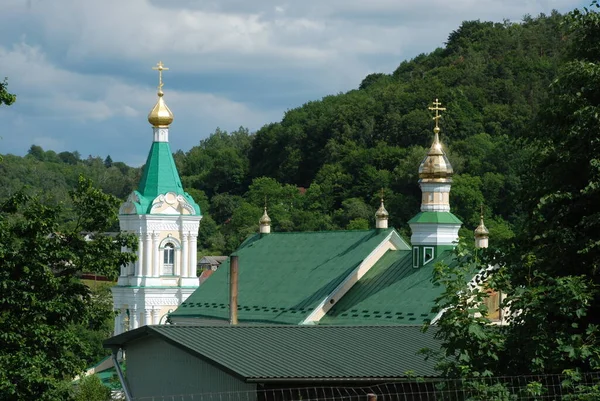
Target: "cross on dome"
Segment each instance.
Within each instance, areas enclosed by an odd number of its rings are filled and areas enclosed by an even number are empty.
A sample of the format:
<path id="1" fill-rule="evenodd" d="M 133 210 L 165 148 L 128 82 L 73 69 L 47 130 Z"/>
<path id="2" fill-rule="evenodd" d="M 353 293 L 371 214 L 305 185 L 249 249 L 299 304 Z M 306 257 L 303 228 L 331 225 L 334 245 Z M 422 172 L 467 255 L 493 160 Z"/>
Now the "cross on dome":
<path id="1" fill-rule="evenodd" d="M 441 102 L 439 102 L 437 97 L 433 103 L 433 107 L 428 107 L 429 110 L 435 111 L 435 116 L 432 118 L 435 122 L 435 128 L 439 130 L 439 126 L 438 122 L 441 117 L 441 116 L 438 111 L 446 111 L 446 108 L 439 107 L 441 106 Z"/>
<path id="2" fill-rule="evenodd" d="M 159 61 L 156 67 L 152 67 L 152 69 L 158 71 L 159 75 L 159 83 L 158 88 L 159 92 L 162 92 L 163 83 L 162 78 L 162 72 L 164 71 L 168 71 L 169 69 L 167 66 L 166 68 L 162 62 L 163 61 Z"/>

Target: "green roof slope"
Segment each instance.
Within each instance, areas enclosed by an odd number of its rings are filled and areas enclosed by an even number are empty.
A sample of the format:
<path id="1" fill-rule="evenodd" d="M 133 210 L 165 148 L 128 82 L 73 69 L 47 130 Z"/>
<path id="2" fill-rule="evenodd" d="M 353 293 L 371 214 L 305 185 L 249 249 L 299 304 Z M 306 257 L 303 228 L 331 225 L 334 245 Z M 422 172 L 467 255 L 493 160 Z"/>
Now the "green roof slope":
<path id="1" fill-rule="evenodd" d="M 153 142 L 145 165 L 143 171 L 137 192 L 140 202 L 135 204 L 139 214 L 145 214 L 149 213 L 154 199 L 159 195 L 169 192 L 173 192 L 184 197 L 194 208 L 197 215 L 201 214 L 199 207 L 191 196 L 184 191 L 168 142 Z"/>
<path id="2" fill-rule="evenodd" d="M 424 347 L 439 349 L 440 345 L 434 338 L 435 327 L 422 334 L 420 326 L 191 326 L 163 325 L 159 326 L 145 326 L 104 341 L 104 347 L 121 346 L 144 336 L 157 336 L 178 347 L 248 382 L 275 381 L 290 381 L 301 379 L 331 380 L 372 379 L 390 380 L 406 377 L 409 370 L 413 376 L 436 376 L 434 360 L 425 361 L 424 356 L 417 353 Z"/>
<path id="3" fill-rule="evenodd" d="M 240 322 L 259 322 L 281 324 L 298 324 L 304 320 L 325 297 L 330 294 L 394 229 L 376 230 L 279 233 L 273 233 L 265 235 L 257 234 L 245 241 L 236 252 L 239 258 L 238 318 Z M 170 316 L 175 317 L 196 317 L 229 320 L 229 261 L 226 261 Z"/>
<path id="4" fill-rule="evenodd" d="M 410 219 L 408 223 L 431 223 L 438 224 L 436 223 L 453 224 L 462 224 L 462 221 L 450 212 L 420 212 L 415 216 L 411 219 Z"/>
<path id="5" fill-rule="evenodd" d="M 442 261 L 448 264 L 454 263 L 452 252 L 446 252 L 426 265 L 420 268 L 413 268 L 411 251 L 388 251 L 380 259 L 328 312 L 320 321 L 320 325 L 338 325 L 355 324 L 359 325 L 422 324 L 424 320 L 431 319 L 435 316 L 430 312 L 436 299 L 442 292 L 442 287 L 437 287 L 432 284 L 433 270 L 436 263 Z"/>

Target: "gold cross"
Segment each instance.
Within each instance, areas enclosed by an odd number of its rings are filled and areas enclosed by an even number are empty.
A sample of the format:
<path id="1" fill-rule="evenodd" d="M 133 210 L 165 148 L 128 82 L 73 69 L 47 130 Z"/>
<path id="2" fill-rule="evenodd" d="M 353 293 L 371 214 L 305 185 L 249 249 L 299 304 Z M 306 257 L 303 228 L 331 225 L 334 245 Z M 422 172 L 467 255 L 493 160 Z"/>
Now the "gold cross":
<path id="1" fill-rule="evenodd" d="M 165 70 L 169 70 L 169 68 L 165 67 L 164 66 L 162 62 L 163 61 L 159 61 L 156 67 L 152 67 L 153 70 L 157 70 L 159 73 L 159 84 L 158 89 L 161 90 L 163 86 L 162 77 L 162 71 Z"/>
<path id="2" fill-rule="evenodd" d="M 383 203 L 384 197 L 384 188 L 382 187 L 380 192 L 381 196 L 381 200 Z"/>
<path id="3" fill-rule="evenodd" d="M 446 109 L 447 108 L 438 107 L 442 105 L 441 104 L 438 100 L 437 97 L 433 103 L 434 107 L 428 107 L 429 110 L 435 111 L 435 117 L 431 118 L 435 121 L 435 127 L 438 128 L 438 121 L 441 117 L 441 115 L 439 115 L 439 111 L 445 111 Z"/>

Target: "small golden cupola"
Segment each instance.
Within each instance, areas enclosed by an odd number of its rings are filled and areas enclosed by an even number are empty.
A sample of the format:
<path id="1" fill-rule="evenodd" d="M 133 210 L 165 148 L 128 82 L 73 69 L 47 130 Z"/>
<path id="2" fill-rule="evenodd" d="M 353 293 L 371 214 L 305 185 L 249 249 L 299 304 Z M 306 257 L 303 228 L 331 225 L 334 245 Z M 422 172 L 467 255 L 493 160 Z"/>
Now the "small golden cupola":
<path id="1" fill-rule="evenodd" d="M 376 228 L 381 229 L 389 228 L 388 227 L 388 222 L 389 214 L 387 210 L 385 209 L 383 195 L 383 189 L 382 189 L 380 206 L 375 215 L 376 219 Z"/>
<path id="2" fill-rule="evenodd" d="M 489 231 L 486 227 L 484 223 L 483 214 L 483 205 L 482 210 L 480 216 L 480 223 L 478 227 L 474 230 L 475 244 L 475 248 L 487 248 L 489 239 Z"/>
<path id="3" fill-rule="evenodd" d="M 265 204 L 264 208 L 264 212 L 262 216 L 259 221 L 259 225 L 260 233 L 262 234 L 266 234 L 270 233 L 271 229 L 271 220 L 267 213 L 267 207 Z"/>
<path id="4" fill-rule="evenodd" d="M 169 69 L 163 65 L 162 61 L 159 61 L 156 67 L 152 67 L 159 72 L 158 99 L 155 105 L 148 115 L 148 122 L 156 128 L 168 128 L 174 119 L 173 114 L 166 104 L 163 98 L 164 93 L 162 89 L 163 85 L 162 76 L 162 71 Z"/>
<path id="5" fill-rule="evenodd" d="M 439 125 L 439 120 L 441 116 L 438 111 L 444 111 L 447 109 L 440 107 L 441 104 L 436 97 L 433 107 L 428 108 L 435 111 L 435 117 L 432 118 L 435 120 L 434 135 L 434 140 L 427 154 L 421 163 L 418 170 L 419 174 L 420 182 L 451 182 L 451 178 L 453 174 L 453 169 L 444 151 L 441 143 L 439 139 L 439 134 L 440 130 Z"/>

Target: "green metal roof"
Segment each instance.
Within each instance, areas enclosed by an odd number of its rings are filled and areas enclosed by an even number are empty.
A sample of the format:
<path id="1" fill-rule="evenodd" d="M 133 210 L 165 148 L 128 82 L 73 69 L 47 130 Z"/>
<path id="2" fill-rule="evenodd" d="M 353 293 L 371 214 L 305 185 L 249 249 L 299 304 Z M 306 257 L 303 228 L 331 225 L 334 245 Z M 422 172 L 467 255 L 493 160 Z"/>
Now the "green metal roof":
<path id="1" fill-rule="evenodd" d="M 436 299 L 442 292 L 444 288 L 434 286 L 432 282 L 434 265 L 441 261 L 450 265 L 455 262 L 452 252 L 446 252 L 423 267 L 413 268 L 411 251 L 388 251 L 379 260 L 328 312 L 320 321 L 319 325 L 341 325 L 352 324 L 361 325 L 420 324 L 436 315 L 430 313 Z"/>
<path id="2" fill-rule="evenodd" d="M 393 229 L 379 230 L 336 231 L 257 234 L 245 241 L 236 252 L 239 258 L 238 318 L 240 322 L 259 322 L 281 324 L 299 324 L 391 233 Z M 218 270 L 191 295 L 171 316 L 176 317 L 196 317 L 229 320 L 229 260 L 221 264 Z"/>
<path id="3" fill-rule="evenodd" d="M 462 224 L 462 221 L 450 212 L 420 212 L 415 216 L 411 219 L 410 219 L 408 223 L 434 223 L 457 224 Z"/>
<path id="4" fill-rule="evenodd" d="M 409 375 L 425 377 L 436 376 L 434 360 L 425 361 L 424 356 L 417 353 L 424 347 L 435 349 L 441 345 L 434 338 L 435 327 L 422 334 L 420 326 L 193 326 L 163 325 L 159 326 L 145 326 L 104 341 L 104 347 L 118 346 L 127 348 L 127 343 L 146 336 L 158 337 L 186 351 L 247 382 L 321 380 L 327 381 L 348 380 L 391 380 L 404 378 Z"/>
<path id="5" fill-rule="evenodd" d="M 138 214 L 149 214 L 152 204 L 152 202 L 158 195 L 173 192 L 184 197 L 194 208 L 197 215 L 201 214 L 200 208 L 191 196 L 184 191 L 168 142 L 153 142 L 145 165 L 138 189 L 135 193 L 139 198 L 139 202 L 134 202 Z"/>

